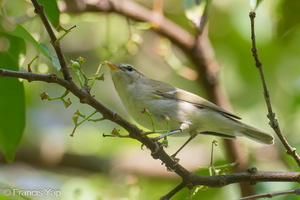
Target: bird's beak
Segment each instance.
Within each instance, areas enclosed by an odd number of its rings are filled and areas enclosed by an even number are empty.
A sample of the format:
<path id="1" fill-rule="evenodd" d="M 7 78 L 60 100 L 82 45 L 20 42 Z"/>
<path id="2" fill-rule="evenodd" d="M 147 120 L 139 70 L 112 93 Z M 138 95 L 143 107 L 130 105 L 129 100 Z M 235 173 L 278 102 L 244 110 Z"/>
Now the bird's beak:
<path id="1" fill-rule="evenodd" d="M 112 70 L 120 70 L 118 69 L 120 68 L 115 65 L 107 61 L 105 61 L 105 64 Z"/>

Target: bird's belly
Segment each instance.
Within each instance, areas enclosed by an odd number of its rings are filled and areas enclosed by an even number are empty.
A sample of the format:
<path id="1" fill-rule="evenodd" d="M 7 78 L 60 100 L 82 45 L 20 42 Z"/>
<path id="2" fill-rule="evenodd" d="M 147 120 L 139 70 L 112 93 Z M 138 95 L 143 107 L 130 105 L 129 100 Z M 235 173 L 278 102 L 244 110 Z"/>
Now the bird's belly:
<path id="1" fill-rule="evenodd" d="M 185 102 L 181 102 L 173 100 L 159 99 L 154 100 L 154 102 L 152 98 L 152 101 L 143 100 L 143 101 L 139 100 L 127 101 L 128 102 L 125 106 L 130 115 L 141 125 L 150 130 L 152 130 L 152 123 L 150 115 L 142 110 L 147 109 L 151 115 L 154 123 L 155 130 L 167 130 L 169 125 L 171 130 L 175 130 L 179 129 L 182 123 L 190 124 L 191 119 L 197 110 L 195 106 L 189 103 Z M 168 123 L 166 120 L 166 115 L 171 119 Z M 175 135 L 187 135 L 189 134 L 183 134 L 179 133 Z M 186 131 L 182 132 L 186 133 Z"/>

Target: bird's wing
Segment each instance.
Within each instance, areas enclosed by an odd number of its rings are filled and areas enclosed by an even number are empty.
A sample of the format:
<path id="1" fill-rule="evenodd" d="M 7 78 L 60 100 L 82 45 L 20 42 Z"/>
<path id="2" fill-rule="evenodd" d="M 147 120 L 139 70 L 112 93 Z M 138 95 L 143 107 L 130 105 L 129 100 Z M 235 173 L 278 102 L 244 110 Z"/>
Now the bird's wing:
<path id="1" fill-rule="evenodd" d="M 158 98 L 163 98 L 172 99 L 180 101 L 183 101 L 191 103 L 200 108 L 205 108 L 213 110 L 222 114 L 228 117 L 237 119 L 241 119 L 241 118 L 223 109 L 216 105 L 201 97 L 194 94 L 181 89 L 179 89 L 163 82 L 155 81 L 154 85 L 152 82 L 153 88 L 153 95 L 155 95 L 157 99 Z M 157 85 L 161 85 L 162 84 L 166 87 L 154 87 Z"/>

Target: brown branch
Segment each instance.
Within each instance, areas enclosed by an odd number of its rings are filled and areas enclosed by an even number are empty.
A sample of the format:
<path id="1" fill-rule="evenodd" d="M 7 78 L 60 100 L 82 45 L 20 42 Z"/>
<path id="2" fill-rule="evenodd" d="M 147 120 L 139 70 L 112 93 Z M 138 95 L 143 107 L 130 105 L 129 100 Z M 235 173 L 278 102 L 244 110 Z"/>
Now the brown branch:
<path id="1" fill-rule="evenodd" d="M 195 180 L 191 181 L 193 185 L 205 185 L 211 187 L 222 187 L 230 184 L 242 182 L 247 182 L 253 184 L 257 183 L 258 182 L 287 182 L 285 181 L 292 182 L 300 182 L 299 176 L 300 172 L 268 172 L 256 171 L 253 173 L 246 172 L 242 173 L 239 173 L 228 175 L 211 176 L 211 177 L 204 176 L 204 177 L 199 176 L 195 176 Z"/>
<path id="2" fill-rule="evenodd" d="M 280 128 L 278 121 L 275 117 L 275 113 L 273 111 L 269 93 L 264 75 L 262 65 L 262 63 L 259 58 L 256 45 L 255 30 L 254 20 L 256 15 L 256 13 L 254 12 L 250 12 L 249 14 L 251 25 L 251 33 L 252 47 L 251 49 L 253 57 L 255 61 L 255 65 L 259 72 L 263 88 L 264 96 L 268 111 L 268 115 L 267 115 L 270 121 L 269 123 L 272 129 L 274 130 L 281 142 L 284 146 L 288 154 L 292 156 L 297 163 L 300 168 L 300 158 L 296 151 L 296 148 L 291 147 L 290 145 L 283 135 Z"/>
<path id="3" fill-rule="evenodd" d="M 186 184 L 183 182 L 181 182 L 178 186 L 173 189 L 168 193 L 160 198 L 160 200 L 167 200 L 171 198 L 172 197 L 181 190 L 186 187 Z"/>
<path id="4" fill-rule="evenodd" d="M 256 200 L 258 198 L 271 198 L 277 196 L 291 194 L 300 195 L 300 188 L 297 188 L 293 190 L 289 190 L 277 192 L 272 192 L 264 194 L 254 195 L 242 198 L 239 199 L 241 200 Z"/>
<path id="5" fill-rule="evenodd" d="M 66 81 L 67 80 L 72 80 L 72 78 L 68 69 L 68 66 L 61 49 L 59 41 L 57 41 L 57 38 L 53 31 L 53 30 L 45 14 L 44 10 L 44 6 L 38 3 L 37 0 L 31 0 L 33 4 L 35 9 L 35 13 L 39 15 L 50 38 L 52 46 L 53 46 L 58 57 L 59 62 L 61 67 L 61 70 Z"/>

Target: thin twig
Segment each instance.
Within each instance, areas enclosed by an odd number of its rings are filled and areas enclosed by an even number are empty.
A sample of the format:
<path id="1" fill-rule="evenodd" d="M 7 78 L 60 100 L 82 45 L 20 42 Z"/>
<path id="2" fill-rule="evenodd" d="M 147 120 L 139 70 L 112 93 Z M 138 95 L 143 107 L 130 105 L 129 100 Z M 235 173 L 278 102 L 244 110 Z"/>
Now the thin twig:
<path id="1" fill-rule="evenodd" d="M 249 14 L 251 25 L 251 35 L 252 45 L 251 52 L 252 50 L 252 55 L 255 61 L 255 65 L 259 72 L 261 80 L 263 86 L 264 96 L 268 111 L 268 115 L 267 115 L 270 121 L 269 123 L 270 125 L 277 135 L 281 142 L 284 146 L 288 154 L 292 156 L 297 163 L 300 168 L 300 158 L 297 153 L 295 148 L 291 147 L 290 145 L 283 135 L 279 126 L 279 124 L 276 118 L 275 119 L 275 114 L 273 111 L 272 107 L 269 93 L 265 79 L 262 66 L 262 63 L 259 58 L 256 45 L 255 33 L 255 29 L 254 20 L 256 16 L 256 12 L 250 12 Z"/>
<path id="2" fill-rule="evenodd" d="M 167 194 L 161 197 L 160 200 L 168 200 L 181 190 L 186 187 L 186 184 L 183 182 L 181 183 L 172 190 Z"/>
<path id="3" fill-rule="evenodd" d="M 271 192 L 263 194 L 247 196 L 247 197 L 240 198 L 239 200 L 256 200 L 258 198 L 271 198 L 277 196 L 283 195 L 292 194 L 300 195 L 300 188 L 296 188 L 298 189 L 290 190 L 283 191 L 277 192 Z"/>

